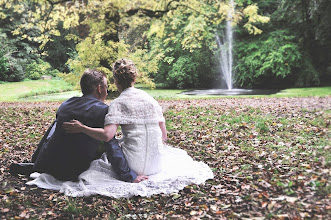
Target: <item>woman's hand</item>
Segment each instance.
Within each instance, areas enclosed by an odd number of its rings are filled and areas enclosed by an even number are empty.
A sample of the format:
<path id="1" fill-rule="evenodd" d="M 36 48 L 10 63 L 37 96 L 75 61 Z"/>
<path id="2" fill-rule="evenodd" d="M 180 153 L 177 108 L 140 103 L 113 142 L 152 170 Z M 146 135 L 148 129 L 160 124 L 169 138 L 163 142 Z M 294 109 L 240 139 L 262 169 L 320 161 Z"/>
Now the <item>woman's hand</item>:
<path id="1" fill-rule="evenodd" d="M 167 140 L 167 132 L 165 124 L 165 122 L 159 122 L 159 124 L 162 134 L 162 141 L 165 143 Z"/>
<path id="2" fill-rule="evenodd" d="M 80 121 L 76 120 L 72 120 L 69 122 L 64 122 L 62 126 L 67 133 L 80 133 L 84 131 L 84 127 L 85 127 Z"/>
<path id="3" fill-rule="evenodd" d="M 137 177 L 134 181 L 134 183 L 138 183 L 145 180 L 148 180 L 148 176 L 140 175 L 141 176 L 137 176 Z"/>

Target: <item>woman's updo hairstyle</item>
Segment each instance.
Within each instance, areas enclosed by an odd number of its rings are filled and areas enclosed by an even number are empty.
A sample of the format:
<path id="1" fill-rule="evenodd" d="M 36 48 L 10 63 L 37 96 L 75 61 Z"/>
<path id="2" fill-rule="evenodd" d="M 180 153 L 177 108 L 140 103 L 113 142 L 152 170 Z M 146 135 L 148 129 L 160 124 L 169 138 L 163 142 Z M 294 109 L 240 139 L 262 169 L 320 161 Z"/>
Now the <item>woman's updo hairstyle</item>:
<path id="1" fill-rule="evenodd" d="M 113 66 L 113 75 L 116 79 L 118 83 L 122 88 L 123 90 L 129 87 L 131 87 L 132 83 L 135 82 L 137 75 L 137 70 L 133 62 L 130 60 L 124 58 L 115 62 Z"/>

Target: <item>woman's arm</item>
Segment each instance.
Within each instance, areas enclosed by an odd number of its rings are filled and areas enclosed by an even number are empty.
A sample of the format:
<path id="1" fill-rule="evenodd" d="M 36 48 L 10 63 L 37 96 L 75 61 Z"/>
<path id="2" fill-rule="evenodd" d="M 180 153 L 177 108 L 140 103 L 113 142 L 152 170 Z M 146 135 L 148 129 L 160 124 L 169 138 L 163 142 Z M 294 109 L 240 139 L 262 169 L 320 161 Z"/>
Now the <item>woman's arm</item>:
<path id="1" fill-rule="evenodd" d="M 67 133 L 78 133 L 82 132 L 91 137 L 98 140 L 107 142 L 112 139 L 115 135 L 117 130 L 118 125 L 112 124 L 107 125 L 106 124 L 104 128 L 92 128 L 87 126 L 76 120 L 72 120 L 69 122 L 65 122 L 63 123 L 63 127 Z"/>
<path id="2" fill-rule="evenodd" d="M 159 125 L 161 129 L 162 133 L 162 140 L 165 142 L 167 139 L 167 132 L 165 124 L 165 122 L 159 122 Z"/>

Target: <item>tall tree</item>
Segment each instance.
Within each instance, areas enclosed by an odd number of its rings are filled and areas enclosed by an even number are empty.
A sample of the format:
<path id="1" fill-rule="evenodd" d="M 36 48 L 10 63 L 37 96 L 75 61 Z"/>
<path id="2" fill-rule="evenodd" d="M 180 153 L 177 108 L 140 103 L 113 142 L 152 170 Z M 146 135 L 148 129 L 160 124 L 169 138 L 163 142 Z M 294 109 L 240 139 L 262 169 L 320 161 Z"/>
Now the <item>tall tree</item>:
<path id="1" fill-rule="evenodd" d="M 331 35 L 331 5 L 329 0 L 295 0 L 293 1 L 285 0 L 280 2 L 280 6 L 276 13 L 277 17 L 275 17 L 278 24 L 282 24 L 291 30 L 296 36 L 303 54 L 307 60 L 306 63 L 311 61 L 312 68 L 318 71 L 322 79 L 331 79 L 331 54 L 330 56 L 331 45 L 330 41 Z"/>
<path id="2" fill-rule="evenodd" d="M 261 36 L 254 38 L 242 33 L 238 33 L 238 43 L 236 49 L 237 62 L 236 71 L 237 82 L 243 86 L 263 86 L 268 87 L 272 86 L 283 87 L 295 86 L 299 87 L 308 86 L 318 86 L 322 80 L 326 82 L 331 80 L 331 57 L 329 52 L 331 48 L 330 41 L 324 40 L 331 37 L 331 18 L 329 13 L 331 5 L 329 1 L 321 0 L 267 0 L 263 1 L 251 0 L 259 4 L 260 10 L 270 17 L 270 22 L 263 27 L 264 32 Z"/>

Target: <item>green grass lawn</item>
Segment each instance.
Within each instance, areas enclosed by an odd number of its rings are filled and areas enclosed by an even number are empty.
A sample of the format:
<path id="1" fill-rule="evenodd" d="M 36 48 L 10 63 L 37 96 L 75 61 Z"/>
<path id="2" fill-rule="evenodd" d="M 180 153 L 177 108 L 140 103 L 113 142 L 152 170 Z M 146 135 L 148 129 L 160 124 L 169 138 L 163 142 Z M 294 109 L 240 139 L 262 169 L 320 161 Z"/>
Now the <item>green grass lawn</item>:
<path id="1" fill-rule="evenodd" d="M 295 88 L 282 90 L 278 93 L 271 96 L 275 97 L 300 97 L 319 96 L 326 96 L 331 95 L 331 87 L 310 87 L 308 88 Z"/>
<path id="2" fill-rule="evenodd" d="M 62 80 L 54 79 L 52 80 L 41 80 L 16 82 L 0 84 L 0 101 L 4 102 L 15 101 L 63 101 L 74 96 L 80 96 L 81 92 L 77 90 L 73 90 L 73 87 Z M 331 87 L 311 87 L 309 88 L 294 88 L 282 90 L 276 94 L 268 95 L 255 95 L 235 96 L 238 97 L 299 97 L 322 96 L 331 96 Z M 156 89 L 152 90 L 148 89 L 143 89 L 156 99 L 176 100 L 177 99 L 192 99 L 211 98 L 230 97 L 228 96 L 202 95 L 185 95 L 181 93 L 188 90 L 170 89 Z"/>
<path id="3" fill-rule="evenodd" d="M 0 84 L 0 101 L 4 102 L 5 101 L 20 101 L 24 100 L 29 101 L 50 101 L 54 99 L 48 100 L 47 95 L 49 94 L 65 92 L 72 90 L 73 88 L 71 85 L 62 80 L 58 79 L 53 79 L 51 80 L 33 80 L 18 82 L 13 82 Z M 67 99 L 67 96 L 62 96 L 59 100 L 63 100 Z"/>

